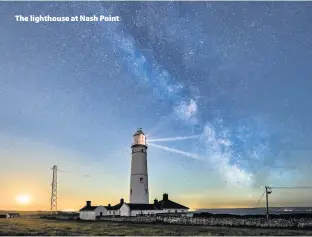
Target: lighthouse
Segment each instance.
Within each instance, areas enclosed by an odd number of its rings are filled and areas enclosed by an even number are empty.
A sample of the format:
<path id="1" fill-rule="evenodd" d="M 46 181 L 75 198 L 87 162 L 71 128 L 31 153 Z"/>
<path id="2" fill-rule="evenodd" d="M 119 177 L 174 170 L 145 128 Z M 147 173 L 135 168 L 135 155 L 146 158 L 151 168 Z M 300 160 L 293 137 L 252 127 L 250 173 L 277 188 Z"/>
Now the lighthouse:
<path id="1" fill-rule="evenodd" d="M 133 143 L 131 147 L 132 149 L 131 169 L 130 186 L 130 203 L 145 204 L 149 204 L 148 176 L 147 169 L 147 148 L 145 135 L 140 127 L 133 136 Z"/>
<path id="2" fill-rule="evenodd" d="M 98 216 L 128 216 L 147 215 L 154 215 L 160 213 L 175 213 L 177 216 L 179 212 L 183 216 L 185 216 L 189 208 L 180 204 L 170 200 L 167 193 L 163 194 L 163 200 L 159 201 L 156 198 L 153 203 L 149 204 L 148 174 L 147 169 L 147 147 L 146 138 L 141 128 L 139 128 L 133 136 L 131 163 L 130 188 L 130 195 L 129 202 L 126 203 L 122 197 L 119 203 L 115 205 L 108 204 L 107 206 L 102 205 L 100 206 L 91 205 L 91 201 L 87 201 L 85 206 L 79 210 L 80 214 L 80 219 L 85 220 L 96 220 Z"/>

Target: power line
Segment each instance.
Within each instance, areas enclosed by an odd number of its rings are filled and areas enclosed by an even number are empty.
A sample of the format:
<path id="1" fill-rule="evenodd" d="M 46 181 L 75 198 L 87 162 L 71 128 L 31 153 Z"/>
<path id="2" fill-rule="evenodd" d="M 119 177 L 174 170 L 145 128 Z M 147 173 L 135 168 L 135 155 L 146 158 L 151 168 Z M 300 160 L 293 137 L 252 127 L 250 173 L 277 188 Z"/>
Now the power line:
<path id="1" fill-rule="evenodd" d="M 91 176 L 89 174 L 85 174 L 81 175 L 75 174 L 74 173 L 62 170 L 58 170 L 58 172 L 63 173 L 72 174 L 73 175 L 85 177 L 87 178 Z"/>
<path id="2" fill-rule="evenodd" d="M 268 220 L 269 216 L 269 202 L 268 198 L 269 194 L 273 193 L 272 192 L 272 189 L 312 189 L 312 186 L 291 186 L 293 187 L 289 186 L 278 186 L 274 187 L 270 186 L 265 186 L 266 200 L 266 215 Z M 261 200 L 260 198 L 259 202 Z"/>
<path id="3" fill-rule="evenodd" d="M 73 173 L 67 171 L 59 170 L 58 171 L 58 166 L 54 165 L 52 168 L 53 172 L 52 178 L 52 182 L 51 186 L 52 186 L 50 202 L 50 208 L 51 216 L 53 213 L 57 214 L 57 194 L 57 174 L 58 172 L 62 173 L 66 173 L 73 174 Z M 78 175 L 87 178 L 91 176 L 86 174 L 84 175 Z"/>
<path id="4" fill-rule="evenodd" d="M 265 190 L 262 195 L 256 205 L 257 206 L 259 204 L 265 193 Z"/>
<path id="5" fill-rule="evenodd" d="M 271 187 L 269 188 L 276 189 L 312 189 L 312 186 L 305 186 L 291 187 L 283 186 L 285 187 L 279 186 L 281 187 Z"/>

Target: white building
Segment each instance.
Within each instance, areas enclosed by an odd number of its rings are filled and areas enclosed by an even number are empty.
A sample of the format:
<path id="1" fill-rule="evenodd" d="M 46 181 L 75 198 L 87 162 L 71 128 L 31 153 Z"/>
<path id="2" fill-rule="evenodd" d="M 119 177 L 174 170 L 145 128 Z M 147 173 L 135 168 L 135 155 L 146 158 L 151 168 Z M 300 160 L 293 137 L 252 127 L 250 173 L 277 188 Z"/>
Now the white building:
<path id="1" fill-rule="evenodd" d="M 101 216 L 105 216 L 107 215 L 107 211 L 106 207 L 102 206 L 93 206 L 91 205 L 91 201 L 86 201 L 86 206 L 79 210 L 80 216 L 79 216 L 81 220 L 96 220 L 98 216 L 99 217 Z"/>
<path id="2" fill-rule="evenodd" d="M 124 199 L 121 199 L 119 203 L 113 206 L 110 204 L 107 205 L 109 206 L 93 206 L 91 205 L 91 201 L 86 201 L 86 206 L 79 210 L 80 215 L 79 216 L 81 220 L 95 220 L 103 216 L 120 216 L 120 208 L 124 203 Z"/>
<path id="3" fill-rule="evenodd" d="M 80 210 L 80 219 L 87 220 L 94 220 L 101 216 L 127 216 L 150 215 L 170 213 L 175 214 L 186 214 L 189 208 L 168 199 L 168 194 L 163 194 L 163 200 L 159 201 L 155 200 L 153 204 L 149 204 L 148 174 L 147 169 L 147 150 L 146 139 L 142 129 L 138 129 L 133 137 L 131 166 L 130 185 L 130 192 L 129 203 L 124 203 L 124 199 L 121 199 L 119 204 L 112 206 L 110 204 L 107 206 L 91 206 L 91 201 L 87 201 L 87 205 Z"/>
<path id="4" fill-rule="evenodd" d="M 117 205 L 111 206 L 109 203 L 108 206 L 106 206 L 107 211 L 108 209 L 107 215 L 110 216 L 120 216 L 120 209 L 121 207 L 124 203 L 124 199 L 122 199 L 124 198 L 120 199 L 120 203 L 116 204 Z"/>
<path id="5" fill-rule="evenodd" d="M 6 213 L 4 214 L 0 214 L 0 218 L 15 218 L 20 217 L 22 216 L 18 213 Z"/>
<path id="6" fill-rule="evenodd" d="M 131 147 L 132 149 L 131 169 L 130 182 L 130 203 L 147 204 L 149 203 L 148 177 L 147 166 L 147 150 L 146 139 L 142 129 L 138 129 L 136 133 L 133 136 L 133 143 Z"/>
<path id="7" fill-rule="evenodd" d="M 120 211 L 120 216 L 128 216 L 147 215 L 153 215 L 165 213 L 180 214 L 182 214 L 187 213 L 189 208 L 177 203 L 172 201 L 168 199 L 168 194 L 164 194 L 163 196 L 163 200 L 159 201 L 155 199 L 153 204 L 145 204 L 129 203 L 125 203 L 121 206 Z"/>

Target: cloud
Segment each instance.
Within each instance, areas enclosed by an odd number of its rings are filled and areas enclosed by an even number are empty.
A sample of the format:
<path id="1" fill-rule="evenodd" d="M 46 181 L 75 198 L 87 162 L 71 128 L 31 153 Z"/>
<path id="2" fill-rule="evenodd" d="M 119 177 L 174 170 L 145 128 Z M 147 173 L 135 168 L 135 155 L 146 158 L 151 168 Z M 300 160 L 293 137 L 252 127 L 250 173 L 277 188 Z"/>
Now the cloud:
<path id="1" fill-rule="evenodd" d="M 196 124 L 197 122 L 197 118 L 196 118 L 198 107 L 197 109 L 197 104 L 195 100 L 192 99 L 188 102 L 182 101 L 178 106 L 174 108 L 174 110 L 177 116 L 182 120 L 189 123 Z"/>

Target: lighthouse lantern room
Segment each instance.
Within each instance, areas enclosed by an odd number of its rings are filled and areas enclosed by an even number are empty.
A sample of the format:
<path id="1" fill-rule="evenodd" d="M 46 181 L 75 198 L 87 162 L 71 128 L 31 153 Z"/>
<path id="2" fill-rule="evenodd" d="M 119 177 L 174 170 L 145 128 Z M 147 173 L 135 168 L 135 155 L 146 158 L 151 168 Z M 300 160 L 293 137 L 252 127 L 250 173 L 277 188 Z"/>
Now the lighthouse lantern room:
<path id="1" fill-rule="evenodd" d="M 133 139 L 133 144 L 131 145 L 145 145 L 146 147 L 146 138 L 141 128 L 137 129 L 137 132 L 134 134 Z"/>

